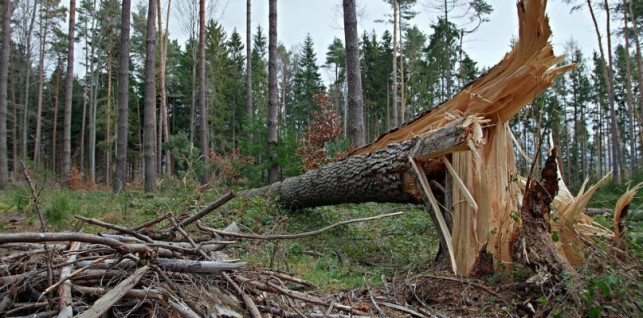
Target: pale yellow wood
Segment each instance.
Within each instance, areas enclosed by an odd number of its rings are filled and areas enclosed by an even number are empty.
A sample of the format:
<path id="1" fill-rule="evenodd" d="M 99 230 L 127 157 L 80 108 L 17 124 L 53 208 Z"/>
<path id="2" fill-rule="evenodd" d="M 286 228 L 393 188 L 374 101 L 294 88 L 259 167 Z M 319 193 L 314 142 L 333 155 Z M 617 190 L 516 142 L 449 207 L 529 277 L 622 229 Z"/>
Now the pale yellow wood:
<path id="1" fill-rule="evenodd" d="M 457 174 L 449 161 L 446 157 L 442 156 L 441 159 L 447 168 L 448 171 L 453 178 L 455 182 L 459 189 L 465 197 L 467 201 L 472 208 L 477 211 L 478 210 L 478 206 L 475 200 L 464 184 L 461 178 Z"/>
<path id="2" fill-rule="evenodd" d="M 452 239 L 450 231 L 442 214 L 439 204 L 432 191 L 429 185 L 428 179 L 427 179 L 425 174 L 417 165 L 415 161 L 412 157 L 409 157 L 409 161 L 412 167 L 418 176 L 423 190 L 429 199 L 431 205 L 433 209 L 435 216 L 438 221 L 440 227 L 445 239 L 449 255 L 451 260 L 452 268 L 453 272 L 457 274 L 457 266 L 456 261 L 454 255 L 454 251 L 452 243 Z"/>

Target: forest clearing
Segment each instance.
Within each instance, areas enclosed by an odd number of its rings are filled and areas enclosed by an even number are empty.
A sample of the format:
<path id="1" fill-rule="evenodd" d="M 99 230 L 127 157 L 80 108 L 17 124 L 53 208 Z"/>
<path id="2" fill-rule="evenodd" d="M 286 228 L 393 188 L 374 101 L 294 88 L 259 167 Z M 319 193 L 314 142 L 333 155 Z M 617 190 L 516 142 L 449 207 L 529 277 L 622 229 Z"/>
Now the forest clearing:
<path id="1" fill-rule="evenodd" d="M 277 0 L 269 0 L 268 39 L 251 31 L 252 1 L 247 0 L 246 57 L 236 29 L 229 38 L 215 19 L 208 19 L 205 0 L 179 2 L 191 36 L 184 48 L 169 39 L 171 3 L 152 0 L 132 15 L 130 0 L 93 2 L 70 0 L 68 33 L 59 29 L 65 10 L 55 1 L 25 2 L 4 0 L 2 61 L 0 83 L 0 315 L 8 317 L 597 317 L 631 317 L 643 315 L 641 179 L 643 82 L 637 15 L 643 8 L 641 1 L 601 2 L 607 34 L 606 51 L 592 3 L 572 2 L 573 10 L 588 9 L 595 28 L 600 54 L 595 51 L 593 72 L 572 42 L 568 56 L 554 54 L 546 0 L 517 0 L 518 32 L 509 52 L 492 68 L 479 69 L 463 49 L 463 36 L 476 30 L 448 19 L 460 4 L 479 26 L 494 9 L 484 1 L 446 1 L 435 6 L 441 14 L 429 37 L 407 23 L 413 19 L 415 1 L 390 0 L 392 35 L 387 31 L 379 44 L 375 32 L 358 37 L 356 1 L 342 0 L 344 44 L 337 38 L 329 48 L 326 64 L 334 67 L 334 80 L 327 89 L 321 80 L 310 34 L 299 51 L 289 51 L 277 39 Z M 74 75 L 74 44 L 84 38 L 86 79 Z M 40 64 L 31 76 L 31 35 L 36 21 Z M 622 38 L 615 51 L 612 46 L 612 22 L 618 20 Z M 59 100 L 64 100 L 62 135 L 57 130 Z M 45 73 L 44 62 L 55 55 L 55 71 Z M 14 17 L 30 12 L 33 17 L 29 26 Z M 53 121 L 43 117 L 43 102 L 53 113 Z M 39 92 L 29 94 L 30 80 L 38 82 Z M 38 100 L 38 112 L 27 109 L 30 99 Z M 27 34 L 27 48 L 12 41 Z M 24 97 L 15 95 L 21 84 L 27 85 Z M 20 138 L 18 113 L 25 115 Z M 61 41 L 48 42 L 49 30 Z"/>

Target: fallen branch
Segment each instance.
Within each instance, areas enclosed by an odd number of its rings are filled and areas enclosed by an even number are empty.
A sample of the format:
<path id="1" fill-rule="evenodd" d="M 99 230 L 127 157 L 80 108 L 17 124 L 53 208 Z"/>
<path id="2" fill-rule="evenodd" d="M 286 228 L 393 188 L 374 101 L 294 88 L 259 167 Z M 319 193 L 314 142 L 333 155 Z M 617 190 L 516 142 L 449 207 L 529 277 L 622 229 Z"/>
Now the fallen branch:
<path id="1" fill-rule="evenodd" d="M 297 234 L 269 235 L 247 234 L 228 232 L 211 228 L 204 226 L 200 228 L 208 231 L 211 233 L 231 237 L 261 240 L 272 240 L 297 239 L 317 235 L 343 225 L 354 223 L 371 221 L 403 214 L 405 212 L 397 212 L 393 213 L 363 218 L 353 219 L 339 222 L 323 228 L 313 231 Z"/>
<path id="2" fill-rule="evenodd" d="M 100 317 L 125 295 L 128 291 L 132 289 L 149 270 L 149 266 L 143 266 L 135 271 L 129 278 L 125 279 L 95 302 L 93 306 L 81 314 L 76 316 L 78 318 L 91 318 Z"/>

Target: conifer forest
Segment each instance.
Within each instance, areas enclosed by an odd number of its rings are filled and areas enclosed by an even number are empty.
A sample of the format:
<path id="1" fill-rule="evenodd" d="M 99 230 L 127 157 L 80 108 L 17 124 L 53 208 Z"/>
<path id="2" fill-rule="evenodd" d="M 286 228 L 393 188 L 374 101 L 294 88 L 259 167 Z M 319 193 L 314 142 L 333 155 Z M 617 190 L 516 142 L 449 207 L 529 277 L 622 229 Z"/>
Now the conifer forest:
<path id="1" fill-rule="evenodd" d="M 315 29 L 295 43 L 284 42 L 293 0 L 2 0 L 0 59 L 0 316 L 15 317 L 342 317 L 629 317 L 643 316 L 643 202 L 637 192 L 643 185 L 643 0 L 304 0 L 334 8 L 336 15 L 336 34 L 330 43 Z M 467 41 L 495 37 L 481 31 L 501 6 L 519 17 L 505 55 L 489 66 L 477 61 Z M 569 11 L 569 19 L 587 19 L 593 50 L 573 37 L 551 46 L 553 1 Z M 231 18 L 242 19 L 243 28 L 225 28 Z M 386 8 L 375 17 L 364 14 L 370 7 Z M 365 28 L 365 20 L 379 23 L 378 30 Z"/>

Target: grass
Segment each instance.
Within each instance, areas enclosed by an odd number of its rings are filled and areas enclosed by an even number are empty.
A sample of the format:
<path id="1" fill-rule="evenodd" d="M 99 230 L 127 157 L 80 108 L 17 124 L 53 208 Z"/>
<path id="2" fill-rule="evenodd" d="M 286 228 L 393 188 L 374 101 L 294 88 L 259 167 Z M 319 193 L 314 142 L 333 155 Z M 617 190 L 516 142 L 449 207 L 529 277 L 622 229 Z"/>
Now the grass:
<path id="1" fill-rule="evenodd" d="M 222 228 L 235 221 L 243 231 L 264 234 L 300 233 L 315 230 L 345 220 L 401 211 L 403 215 L 370 222 L 349 224 L 318 235 L 296 240 L 274 241 L 256 241 L 244 240 L 228 247 L 225 252 L 248 263 L 252 267 L 261 267 L 284 271 L 316 284 L 321 292 L 380 285 L 384 276 L 388 278 L 400 273 L 428 271 L 438 246 L 437 234 L 422 206 L 409 205 L 377 204 L 342 205 L 288 212 L 261 198 L 252 199 L 236 198 L 203 219 L 211 227 Z M 38 190 L 42 210 L 51 230 L 60 231 L 79 228 L 79 223 L 72 217 L 76 214 L 126 226 L 138 224 L 170 212 L 177 215 L 188 210 L 190 206 L 201 206 L 215 200 L 226 193 L 228 189 L 219 188 L 200 193 L 192 186 L 165 180 L 160 183 L 159 193 L 151 195 L 138 191 L 129 191 L 116 195 L 104 190 L 67 190 L 40 178 Z M 583 316 L 610 315 L 619 301 L 632 308 L 627 312 L 636 312 L 635 306 L 643 306 L 643 285 L 639 276 L 627 271 L 631 266 L 618 263 L 610 264 L 597 261 L 583 269 L 582 287 L 577 294 L 584 309 L 572 305 L 557 305 L 551 315 L 582 311 Z M 17 184 L 0 193 L 0 231 L 7 228 L 6 215 L 24 215 L 23 231 L 39 231 L 39 223 L 29 188 Z M 643 241 L 643 215 L 629 215 L 629 228 L 628 245 L 636 264 L 640 263 Z M 589 206 L 611 208 L 626 189 L 627 185 L 612 183 L 599 190 Z M 506 277 L 523 280 L 531 275 L 518 268 L 506 273 L 502 272 L 491 276 L 486 281 L 491 285 L 500 284 Z M 598 221 L 611 229 L 611 215 L 594 217 Z M 102 232 L 101 228 L 85 224 L 82 230 L 88 233 Z M 642 209 L 641 194 L 633 203 L 631 209 Z M 598 243 L 596 250 L 604 255 L 609 248 Z M 557 299 L 542 299 L 551 302 Z"/>

